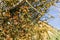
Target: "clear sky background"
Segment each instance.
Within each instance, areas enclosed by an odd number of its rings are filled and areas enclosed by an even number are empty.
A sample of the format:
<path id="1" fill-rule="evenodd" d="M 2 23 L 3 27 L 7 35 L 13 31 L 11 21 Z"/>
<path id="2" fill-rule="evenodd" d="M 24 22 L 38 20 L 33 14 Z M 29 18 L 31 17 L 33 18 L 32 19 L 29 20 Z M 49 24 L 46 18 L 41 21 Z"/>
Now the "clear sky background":
<path id="1" fill-rule="evenodd" d="M 47 23 L 54 27 L 54 28 L 60 29 L 60 8 L 59 7 L 60 7 L 60 3 L 56 3 L 57 4 L 57 6 L 52 6 L 48 9 L 47 14 L 44 15 L 40 20 L 42 20 L 42 21 L 47 20 Z M 49 15 L 53 16 L 54 18 L 50 18 L 50 16 Z M 50 14 L 48 15 L 48 14 Z M 50 19 L 49 18 L 50 18 Z"/>

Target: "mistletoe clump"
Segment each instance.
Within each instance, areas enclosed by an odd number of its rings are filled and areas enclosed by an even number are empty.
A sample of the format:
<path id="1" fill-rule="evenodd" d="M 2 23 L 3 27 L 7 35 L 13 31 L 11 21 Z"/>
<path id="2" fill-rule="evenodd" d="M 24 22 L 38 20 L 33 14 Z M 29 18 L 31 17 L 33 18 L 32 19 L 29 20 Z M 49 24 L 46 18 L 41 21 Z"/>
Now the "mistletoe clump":
<path id="1" fill-rule="evenodd" d="M 54 29 L 49 25 L 46 23 L 41 21 L 40 18 L 47 12 L 48 8 L 52 5 L 54 5 L 55 1 L 53 0 L 1 0 L 0 11 L 0 40 L 60 40 L 59 37 L 60 39 L 60 35 L 58 31 Z M 52 37 L 53 37 L 53 38 L 52 39 Z"/>

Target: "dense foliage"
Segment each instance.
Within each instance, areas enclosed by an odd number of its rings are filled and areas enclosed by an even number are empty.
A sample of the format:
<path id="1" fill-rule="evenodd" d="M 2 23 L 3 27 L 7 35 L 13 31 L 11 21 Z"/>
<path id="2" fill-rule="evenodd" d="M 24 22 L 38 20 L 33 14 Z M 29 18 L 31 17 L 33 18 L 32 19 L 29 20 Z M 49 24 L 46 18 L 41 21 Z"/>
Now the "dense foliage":
<path id="1" fill-rule="evenodd" d="M 0 5 L 0 40 L 60 40 L 59 37 L 60 39 L 60 35 L 57 30 L 53 29 L 51 26 L 44 22 L 40 21 L 40 18 L 46 13 L 48 8 L 52 5 L 54 5 L 55 1 L 53 0 L 1 0 Z M 58 34 L 58 35 L 57 36 L 57 34 Z M 52 37 L 53 37 L 53 38 L 52 39 Z"/>

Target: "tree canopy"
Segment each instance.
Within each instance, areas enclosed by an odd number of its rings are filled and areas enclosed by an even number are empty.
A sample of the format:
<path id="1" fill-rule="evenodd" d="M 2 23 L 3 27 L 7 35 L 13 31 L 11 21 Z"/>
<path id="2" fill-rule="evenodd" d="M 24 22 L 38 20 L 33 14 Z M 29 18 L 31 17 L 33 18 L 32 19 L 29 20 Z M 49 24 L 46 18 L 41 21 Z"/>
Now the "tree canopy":
<path id="1" fill-rule="evenodd" d="M 60 33 L 56 30 L 46 23 L 41 21 L 40 19 L 47 11 L 50 6 L 55 5 L 53 4 L 57 1 L 53 0 L 1 0 L 0 4 L 1 2 L 0 7 L 0 40 L 5 40 L 3 39 L 8 40 L 60 40 L 59 37 L 60 39 Z M 55 34 L 54 35 L 54 33 L 55 33 Z M 57 36 L 57 34 L 58 34 L 58 35 Z M 53 38 L 52 39 L 52 37 L 53 37 Z"/>

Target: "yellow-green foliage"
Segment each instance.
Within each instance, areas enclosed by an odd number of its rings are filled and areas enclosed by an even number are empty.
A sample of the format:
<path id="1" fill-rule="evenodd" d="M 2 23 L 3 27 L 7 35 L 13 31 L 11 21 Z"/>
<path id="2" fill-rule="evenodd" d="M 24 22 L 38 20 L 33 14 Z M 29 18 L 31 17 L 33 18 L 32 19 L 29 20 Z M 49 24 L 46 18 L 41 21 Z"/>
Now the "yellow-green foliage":
<path id="1" fill-rule="evenodd" d="M 59 31 L 53 28 L 51 28 L 53 27 L 44 22 L 40 21 L 40 19 L 46 12 L 48 8 L 52 5 L 54 5 L 55 1 L 56 0 L 3 0 L 1 1 L 0 10 L 0 20 L 1 18 L 0 23 L 0 40 L 60 40 L 60 35 Z"/>

